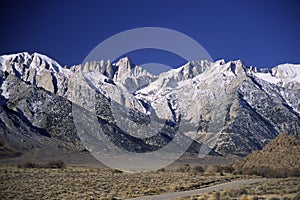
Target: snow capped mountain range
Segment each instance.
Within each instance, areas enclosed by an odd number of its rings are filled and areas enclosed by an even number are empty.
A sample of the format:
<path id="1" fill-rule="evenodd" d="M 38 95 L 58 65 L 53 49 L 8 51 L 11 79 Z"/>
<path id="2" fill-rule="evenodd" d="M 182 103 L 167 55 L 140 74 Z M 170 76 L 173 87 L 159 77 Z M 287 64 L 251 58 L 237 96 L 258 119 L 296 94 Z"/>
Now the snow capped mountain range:
<path id="1" fill-rule="evenodd" d="M 139 150 L 158 148 L 170 140 L 174 128 L 182 123 L 188 123 L 191 128 L 181 133 L 194 139 L 197 144 L 202 144 L 206 137 L 213 135 L 218 135 L 215 146 L 214 151 L 220 154 L 227 154 L 246 155 L 252 151 L 261 148 L 269 141 L 274 138 L 282 131 L 299 137 L 300 129 L 300 65 L 290 64 L 283 64 L 270 69 L 260 69 L 245 66 L 240 60 L 226 62 L 222 60 L 214 62 L 202 61 L 191 61 L 181 67 L 164 72 L 157 76 L 150 73 L 142 68 L 131 63 L 130 58 L 123 58 L 115 63 L 100 61 L 89 62 L 69 67 L 63 67 L 49 57 L 36 53 L 31 54 L 25 53 L 0 56 L 0 67 L 1 101 L 2 111 L 0 115 L 0 136 L 19 151 L 27 149 L 29 144 L 20 143 L 18 138 L 25 138 L 33 148 L 62 143 L 65 149 L 71 146 L 83 148 L 75 131 L 71 108 L 71 103 L 83 106 L 88 110 L 89 106 L 94 107 L 91 103 L 101 104 L 96 109 L 97 117 L 110 126 L 109 132 L 114 142 L 129 148 L 134 148 L 138 145 Z M 132 120 L 145 122 L 146 118 L 153 117 L 167 121 L 168 126 L 159 137 L 132 137 L 129 129 L 123 130 L 119 122 L 112 118 L 112 104 L 119 105 L 134 112 L 135 120 L 120 117 L 120 121 L 130 124 Z M 136 131 L 141 136 L 142 132 Z"/>

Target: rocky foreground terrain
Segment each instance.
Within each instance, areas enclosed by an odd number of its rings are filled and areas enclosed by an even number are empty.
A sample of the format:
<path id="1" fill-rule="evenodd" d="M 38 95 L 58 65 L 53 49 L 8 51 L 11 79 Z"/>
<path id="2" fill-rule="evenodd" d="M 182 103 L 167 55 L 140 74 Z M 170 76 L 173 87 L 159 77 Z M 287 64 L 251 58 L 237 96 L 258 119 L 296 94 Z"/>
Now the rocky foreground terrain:
<path id="1" fill-rule="evenodd" d="M 128 151 L 144 153 L 157 150 L 170 143 L 179 134 L 181 138 L 193 140 L 188 151 L 196 153 L 201 149 L 205 152 L 210 151 L 216 155 L 230 155 L 245 156 L 255 150 L 261 149 L 271 140 L 282 132 L 299 137 L 300 131 L 300 65 L 286 64 L 280 65 L 270 69 L 260 69 L 246 66 L 240 61 L 234 61 L 226 62 L 222 60 L 214 62 L 202 61 L 192 61 L 177 69 L 173 69 L 156 76 L 131 63 L 128 58 L 124 58 L 115 63 L 100 61 L 95 61 L 69 67 L 63 67 L 53 60 L 44 55 L 38 54 L 19 53 L 19 54 L 0 56 L 0 137 L 1 157 L 14 157 L 39 149 L 43 151 L 70 152 L 81 152 L 86 150 L 82 142 L 85 133 L 83 129 L 87 123 L 84 118 L 85 113 L 93 113 L 101 129 L 113 144 Z M 181 140 L 176 140 L 177 145 L 181 145 Z"/>

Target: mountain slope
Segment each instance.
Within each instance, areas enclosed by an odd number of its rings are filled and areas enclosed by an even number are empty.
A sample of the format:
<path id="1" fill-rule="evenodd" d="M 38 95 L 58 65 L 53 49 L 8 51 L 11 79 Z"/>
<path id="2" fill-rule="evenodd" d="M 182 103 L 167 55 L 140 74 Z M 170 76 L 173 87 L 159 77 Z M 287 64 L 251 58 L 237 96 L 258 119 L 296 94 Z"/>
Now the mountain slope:
<path id="1" fill-rule="evenodd" d="M 299 137 L 300 129 L 300 92 L 299 65 L 286 64 L 278 66 L 272 69 L 258 69 L 246 66 L 240 61 L 234 61 L 226 62 L 222 60 L 211 63 L 206 61 L 193 61 L 177 69 L 174 69 L 156 76 L 131 63 L 127 57 L 115 63 L 100 61 L 90 62 L 68 68 L 64 68 L 48 57 L 35 53 L 31 55 L 27 53 L 0 56 L 1 110 L 1 137 L 9 144 L 24 150 L 28 149 L 24 143 L 17 142 L 26 136 L 28 143 L 34 148 L 48 146 L 59 146 L 65 149 L 83 149 L 74 121 L 72 106 L 81 106 L 83 110 L 94 112 L 101 126 L 113 143 L 130 151 L 146 152 L 158 149 L 169 143 L 177 132 L 195 140 L 191 152 L 199 151 L 199 144 L 203 144 L 221 155 L 232 154 L 243 156 L 248 154 L 254 150 L 260 149 L 282 131 Z"/>
<path id="2" fill-rule="evenodd" d="M 239 168 L 252 168 L 267 167 L 273 169 L 296 169 L 300 167 L 300 140 L 295 138 L 294 136 L 289 136 L 285 134 L 281 134 L 265 146 L 262 150 L 253 152 L 235 165 Z"/>
<path id="3" fill-rule="evenodd" d="M 215 63 L 211 63 L 203 72 L 195 77 L 185 80 L 176 82 L 172 79 L 160 78 L 136 93 L 138 98 L 150 103 L 161 117 L 176 120 L 179 116 L 185 119 L 198 128 L 196 139 L 200 136 L 200 142 L 203 135 L 211 133 L 219 135 L 216 147 L 217 152 L 228 153 L 236 152 L 236 154 L 245 155 L 255 149 L 259 149 L 281 132 L 286 132 L 294 135 L 298 135 L 300 131 L 299 126 L 299 121 L 300 89 L 299 84 L 300 80 L 296 79 L 297 82 L 289 82 L 293 87 L 282 87 L 278 85 L 270 83 L 258 78 L 262 72 L 256 72 L 243 65 L 241 61 L 226 62 L 220 61 Z M 164 80 L 164 83 L 172 81 L 177 84 L 169 85 L 163 85 L 159 83 L 160 79 Z"/>

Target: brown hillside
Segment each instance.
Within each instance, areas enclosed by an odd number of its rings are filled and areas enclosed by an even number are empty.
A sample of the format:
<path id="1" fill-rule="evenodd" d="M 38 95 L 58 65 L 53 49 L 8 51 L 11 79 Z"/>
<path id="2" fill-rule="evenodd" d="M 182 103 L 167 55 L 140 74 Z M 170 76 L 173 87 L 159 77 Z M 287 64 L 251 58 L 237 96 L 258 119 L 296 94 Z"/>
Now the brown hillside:
<path id="1" fill-rule="evenodd" d="M 242 168 L 251 168 L 264 167 L 274 169 L 294 169 L 300 167 L 300 140 L 296 139 L 296 137 L 284 134 L 280 134 L 280 135 L 266 145 L 263 149 L 259 151 L 255 151 L 236 164 L 235 167 Z"/>

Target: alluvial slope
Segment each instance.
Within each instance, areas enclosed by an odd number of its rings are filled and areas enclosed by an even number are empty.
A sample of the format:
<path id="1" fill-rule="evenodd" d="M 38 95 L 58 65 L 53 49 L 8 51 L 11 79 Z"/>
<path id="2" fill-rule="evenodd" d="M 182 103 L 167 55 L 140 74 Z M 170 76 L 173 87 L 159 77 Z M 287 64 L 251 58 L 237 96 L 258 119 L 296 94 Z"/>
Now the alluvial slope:
<path id="1" fill-rule="evenodd" d="M 234 61 L 226 62 L 222 60 L 216 62 L 198 61 L 189 62 L 182 67 L 165 72 L 157 76 L 151 74 L 139 67 L 132 64 L 128 58 L 124 58 L 115 63 L 100 61 L 86 63 L 68 68 L 64 68 L 51 59 L 43 55 L 37 54 L 20 53 L 0 57 L 1 111 L 0 116 L 2 130 L 0 137 L 10 143 L 26 149 L 26 144 L 17 141 L 26 141 L 33 147 L 54 146 L 61 142 L 58 146 L 67 149 L 71 146 L 82 148 L 74 122 L 72 107 L 78 105 L 95 113 L 102 128 L 112 142 L 130 151 L 146 152 L 158 149 L 169 143 L 178 131 L 200 143 L 204 142 L 209 146 L 215 146 L 214 150 L 219 153 L 226 154 L 246 155 L 256 149 L 260 149 L 282 131 L 299 137 L 300 129 L 300 65 L 284 64 L 274 68 L 261 70 L 246 66 L 240 61 Z M 150 129 L 142 129 L 139 127 L 147 127 L 150 123 Z M 162 124 L 155 123 L 151 126 L 153 119 Z M 213 138 L 210 143 L 208 138 Z"/>
<path id="2" fill-rule="evenodd" d="M 260 151 L 256 151 L 247 156 L 237 164 L 237 167 L 243 168 L 247 168 L 268 167 L 274 169 L 292 169 L 300 167 L 300 140 L 294 137 L 295 136 L 290 136 L 285 134 L 281 134 L 269 143 Z"/>

